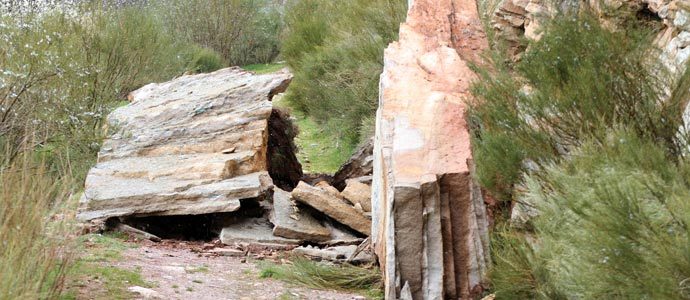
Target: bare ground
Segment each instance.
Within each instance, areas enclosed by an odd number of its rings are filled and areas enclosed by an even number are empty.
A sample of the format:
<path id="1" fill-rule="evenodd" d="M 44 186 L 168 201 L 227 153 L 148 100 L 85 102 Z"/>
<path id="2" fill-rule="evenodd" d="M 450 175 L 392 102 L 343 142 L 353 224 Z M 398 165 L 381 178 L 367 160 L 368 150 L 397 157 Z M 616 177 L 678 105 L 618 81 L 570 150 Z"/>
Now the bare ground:
<path id="1" fill-rule="evenodd" d="M 260 278 L 256 259 L 280 260 L 278 252 L 266 257 L 262 254 L 236 257 L 213 255 L 201 252 L 202 244 L 189 242 L 167 241 L 156 243 L 148 241 L 138 241 L 136 246 L 122 251 L 122 258 L 106 265 L 140 273 L 142 278 L 149 284 L 149 288 L 157 292 L 160 299 L 184 299 L 188 300 L 221 299 L 256 300 L 267 299 L 326 299 L 341 300 L 364 299 L 364 297 L 346 292 L 317 290 L 290 285 L 270 278 Z M 93 299 L 88 289 L 82 289 L 79 293 L 78 299 Z M 141 295 L 131 294 L 131 299 L 143 299 Z"/>

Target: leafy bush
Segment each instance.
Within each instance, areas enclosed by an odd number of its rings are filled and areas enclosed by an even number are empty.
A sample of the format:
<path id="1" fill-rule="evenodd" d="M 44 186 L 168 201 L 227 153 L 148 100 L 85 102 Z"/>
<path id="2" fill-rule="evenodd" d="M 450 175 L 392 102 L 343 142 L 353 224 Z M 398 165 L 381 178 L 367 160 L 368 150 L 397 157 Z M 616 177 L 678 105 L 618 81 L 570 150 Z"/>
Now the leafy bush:
<path id="1" fill-rule="evenodd" d="M 11 147 L 10 158 L 25 148 L 37 148 L 45 154 L 49 164 L 53 164 L 50 157 L 69 157 L 76 176 L 83 176 L 90 165 L 94 162 L 101 138 L 101 124 L 105 116 L 132 91 L 149 82 L 163 81 L 182 74 L 190 67 L 203 70 L 219 67 L 217 56 L 210 51 L 201 51 L 198 46 L 178 43 L 167 31 L 154 9 L 148 6 L 129 6 L 114 8 L 93 4 L 85 4 L 41 13 L 0 17 L 0 39 L 7 41 L 0 49 L 0 133 Z M 35 144 L 27 145 L 26 140 L 31 140 Z"/>
<path id="2" fill-rule="evenodd" d="M 189 54 L 192 58 L 191 57 L 190 64 L 187 70 L 197 73 L 207 73 L 215 71 L 222 68 L 223 64 L 221 56 L 216 52 L 212 50 L 203 48 L 193 48 L 195 51 Z"/>
<path id="3" fill-rule="evenodd" d="M 212 49 L 220 54 L 224 61 L 232 65 L 242 65 L 272 62 L 278 54 L 278 35 L 282 27 L 280 11 L 281 5 L 276 0 L 162 0 L 159 10 L 166 22 L 167 26 L 181 42 L 194 43 L 208 49 Z"/>
<path id="4" fill-rule="evenodd" d="M 362 0 L 340 1 L 300 0 L 289 6 L 285 17 L 286 27 L 280 51 L 295 75 L 286 99 L 297 109 L 305 113 L 343 141 L 344 149 L 350 150 L 362 137 L 367 138 L 371 133 L 371 122 L 377 106 L 379 77 L 383 67 L 383 51 L 388 44 L 397 38 L 398 28 L 406 13 L 406 0 L 382 0 L 368 1 Z"/>
<path id="5" fill-rule="evenodd" d="M 546 166 L 543 176 L 531 176 L 526 179 L 527 191 L 521 198 L 539 208 L 540 216 L 533 221 L 537 242 L 514 245 L 498 250 L 498 258 L 506 263 L 497 263 L 494 270 L 494 284 L 498 298 L 520 298 L 513 295 L 532 295 L 528 298 L 554 299 L 553 294 L 561 295 L 560 299 L 595 299 L 608 298 L 631 299 L 677 299 L 689 297 L 690 254 L 688 221 L 690 221 L 690 163 L 683 158 L 677 163 L 667 157 L 667 150 L 650 140 L 642 138 L 633 130 L 616 130 L 606 135 L 605 143 L 595 140 L 587 142 L 563 163 Z M 525 262 L 524 253 L 530 254 L 529 260 Z"/>
<path id="6" fill-rule="evenodd" d="M 473 91 L 478 100 L 472 105 L 470 117 L 476 129 L 473 142 L 478 176 L 481 184 L 503 200 L 510 200 L 514 186 L 520 179 L 520 174 L 528 169 L 554 160 L 578 146 L 586 137 L 602 140 L 609 127 L 620 126 L 628 127 L 641 137 L 648 138 L 662 145 L 670 155 L 678 155 L 681 149 L 678 143 L 677 130 L 682 123 L 679 115 L 681 100 L 688 90 L 669 85 L 672 79 L 646 59 L 656 51 L 651 46 L 650 34 L 637 29 L 610 31 L 602 27 L 597 20 L 584 14 L 580 16 L 562 15 L 546 26 L 543 38 L 532 44 L 514 70 L 509 70 L 500 57 L 493 59 L 498 63 L 489 70 L 480 70 L 481 76 Z M 667 87 L 672 93 L 667 101 Z"/>

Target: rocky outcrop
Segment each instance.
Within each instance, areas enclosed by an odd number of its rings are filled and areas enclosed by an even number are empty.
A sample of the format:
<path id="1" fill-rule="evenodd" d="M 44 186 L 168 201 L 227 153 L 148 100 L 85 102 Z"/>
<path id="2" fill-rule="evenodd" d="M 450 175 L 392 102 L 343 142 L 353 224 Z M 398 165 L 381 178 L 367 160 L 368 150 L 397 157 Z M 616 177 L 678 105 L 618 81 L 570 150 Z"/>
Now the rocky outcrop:
<path id="1" fill-rule="evenodd" d="M 413 0 L 409 9 L 406 23 L 401 25 L 399 41 L 391 44 L 385 51 L 384 71 L 381 76 L 379 107 L 377 112 L 374 148 L 372 199 L 372 242 L 384 274 L 386 299 L 470 299 L 480 295 L 488 261 L 487 217 L 480 191 L 472 179 L 470 136 L 464 116 L 467 101 L 471 96 L 468 88 L 475 76 L 468 64 L 479 60 L 480 53 L 488 44 L 478 16 L 476 2 L 472 0 Z"/>
<path id="2" fill-rule="evenodd" d="M 371 228 L 371 221 L 343 199 L 337 195 L 317 187 L 313 187 L 303 182 L 299 182 L 297 186 L 292 192 L 292 198 L 296 201 L 309 206 L 358 232 L 365 235 L 369 235 Z"/>
<path id="3" fill-rule="evenodd" d="M 293 76 L 286 72 L 262 75 L 255 75 L 238 68 L 229 68 L 206 74 L 184 76 L 165 83 L 148 85 L 130 94 L 131 103 L 114 111 L 108 118 L 109 138 L 105 141 L 99 154 L 97 165 L 88 172 L 79 217 L 84 220 L 131 216 L 195 215 L 235 211 L 239 209 L 241 199 L 265 199 L 273 185 L 268 173 L 277 173 L 269 167 L 269 140 L 283 140 L 292 138 L 269 138 L 269 135 L 282 135 L 281 131 L 268 133 L 271 122 L 277 118 L 270 101 L 271 96 L 285 89 Z M 278 172 L 283 184 L 287 185 L 299 176 L 288 174 L 283 176 Z M 283 160 L 295 159 L 288 165 L 297 163 L 294 156 Z"/>

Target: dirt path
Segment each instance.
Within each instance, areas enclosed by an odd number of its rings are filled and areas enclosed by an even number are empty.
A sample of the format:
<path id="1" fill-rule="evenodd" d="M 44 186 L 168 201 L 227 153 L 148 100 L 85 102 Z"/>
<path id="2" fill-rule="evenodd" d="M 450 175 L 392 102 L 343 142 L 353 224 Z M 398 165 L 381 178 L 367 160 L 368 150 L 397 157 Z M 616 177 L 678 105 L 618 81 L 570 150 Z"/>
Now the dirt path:
<path id="1" fill-rule="evenodd" d="M 217 256 L 209 256 L 202 253 L 195 253 L 194 245 L 174 242 L 156 243 L 146 242 L 138 242 L 139 246 L 125 250 L 122 259 L 112 265 L 116 267 L 131 270 L 135 270 L 141 274 L 144 280 L 152 285 L 151 289 L 157 292 L 161 299 L 185 299 L 189 300 L 218 299 L 237 299 L 241 300 L 266 299 L 328 299 L 339 300 L 366 299 L 361 296 L 342 292 L 315 290 L 294 286 L 272 279 L 259 278 L 259 270 L 255 263 L 245 257 Z"/>

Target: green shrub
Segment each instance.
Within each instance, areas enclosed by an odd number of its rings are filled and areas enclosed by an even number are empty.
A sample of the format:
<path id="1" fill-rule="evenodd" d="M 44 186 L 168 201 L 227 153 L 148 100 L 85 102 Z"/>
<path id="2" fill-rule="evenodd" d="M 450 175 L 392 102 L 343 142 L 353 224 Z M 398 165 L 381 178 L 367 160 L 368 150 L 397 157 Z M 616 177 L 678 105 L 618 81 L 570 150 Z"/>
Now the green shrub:
<path id="1" fill-rule="evenodd" d="M 512 299 L 516 290 L 531 291 L 534 295 L 547 287 L 568 299 L 679 299 L 688 297 L 688 279 L 690 275 L 690 253 L 688 221 L 690 221 L 690 164 L 683 158 L 677 163 L 668 157 L 666 149 L 647 139 L 640 138 L 635 130 L 621 130 L 607 133 L 604 143 L 591 139 L 566 160 L 546 167 L 543 176 L 531 176 L 526 179 L 527 192 L 520 199 L 536 206 L 541 214 L 533 222 L 537 239 L 533 244 L 526 243 L 497 250 L 499 259 L 506 263 L 497 263 L 494 269 L 495 286 L 498 297 Z M 521 253 L 533 253 L 526 263 Z M 534 298 L 553 299 L 542 295 Z"/>
<path id="2" fill-rule="evenodd" d="M 216 52 L 212 50 L 203 48 L 197 48 L 195 52 L 191 54 L 192 58 L 190 64 L 189 62 L 188 70 L 197 73 L 207 73 L 215 71 L 222 68 L 224 64 L 220 55 Z"/>
<path id="3" fill-rule="evenodd" d="M 478 175 L 481 184 L 503 200 L 510 200 L 513 188 L 529 165 L 537 166 L 557 159 L 576 147 L 586 138 L 602 139 L 608 128 L 619 126 L 630 128 L 638 135 L 655 141 L 664 147 L 670 155 L 678 155 L 681 149 L 678 143 L 677 130 L 682 123 L 680 117 L 682 99 L 687 90 L 668 85 L 673 80 L 646 58 L 657 53 L 651 46 L 650 35 L 645 31 L 632 28 L 612 32 L 602 27 L 595 18 L 583 13 L 579 16 L 561 15 L 545 26 L 543 39 L 533 43 L 513 70 L 504 65 L 500 56 L 494 58 L 496 65 L 487 70 L 480 70 L 481 78 L 474 86 L 473 92 L 477 99 L 471 108 L 470 115 L 475 131 L 473 143 Z M 672 97 L 667 101 L 666 87 L 673 93 Z"/>
<path id="4" fill-rule="evenodd" d="M 58 165 L 57 159 L 69 157 L 75 176 L 82 177 L 95 159 L 100 143 L 102 122 L 111 109 L 119 104 L 129 92 L 147 83 L 166 80 L 183 73 L 188 63 L 181 54 L 188 51 L 173 40 L 151 9 L 147 7 L 104 8 L 98 5 L 79 5 L 71 8 L 82 16 L 76 19 L 69 11 L 48 11 L 40 15 L 5 16 L 0 18 L 0 39 L 7 41 L 0 48 L 0 128 L 0 132 L 11 149 L 9 156 L 13 157 L 27 147 L 40 150 L 50 165 Z M 35 143 L 27 144 L 28 139 Z"/>
<path id="5" fill-rule="evenodd" d="M 379 77 L 383 67 L 383 51 L 388 44 L 396 39 L 399 25 L 404 19 L 406 12 L 406 0 L 341 1 L 299 0 L 288 7 L 285 20 L 286 28 L 281 46 L 281 52 L 295 76 L 288 92 L 287 99 L 294 108 L 305 113 L 323 126 L 329 133 L 340 138 L 345 149 L 349 150 L 363 138 L 372 133 L 366 132 L 362 137 L 362 129 L 371 128 L 362 124 L 370 124 L 377 106 Z"/>
<path id="6" fill-rule="evenodd" d="M 271 63 L 278 54 L 278 35 L 282 26 L 279 2 L 272 0 L 161 0 L 158 10 L 170 30 L 181 42 L 197 44 L 205 48 L 212 49 L 220 54 L 224 61 L 235 66 L 259 63 Z"/>

